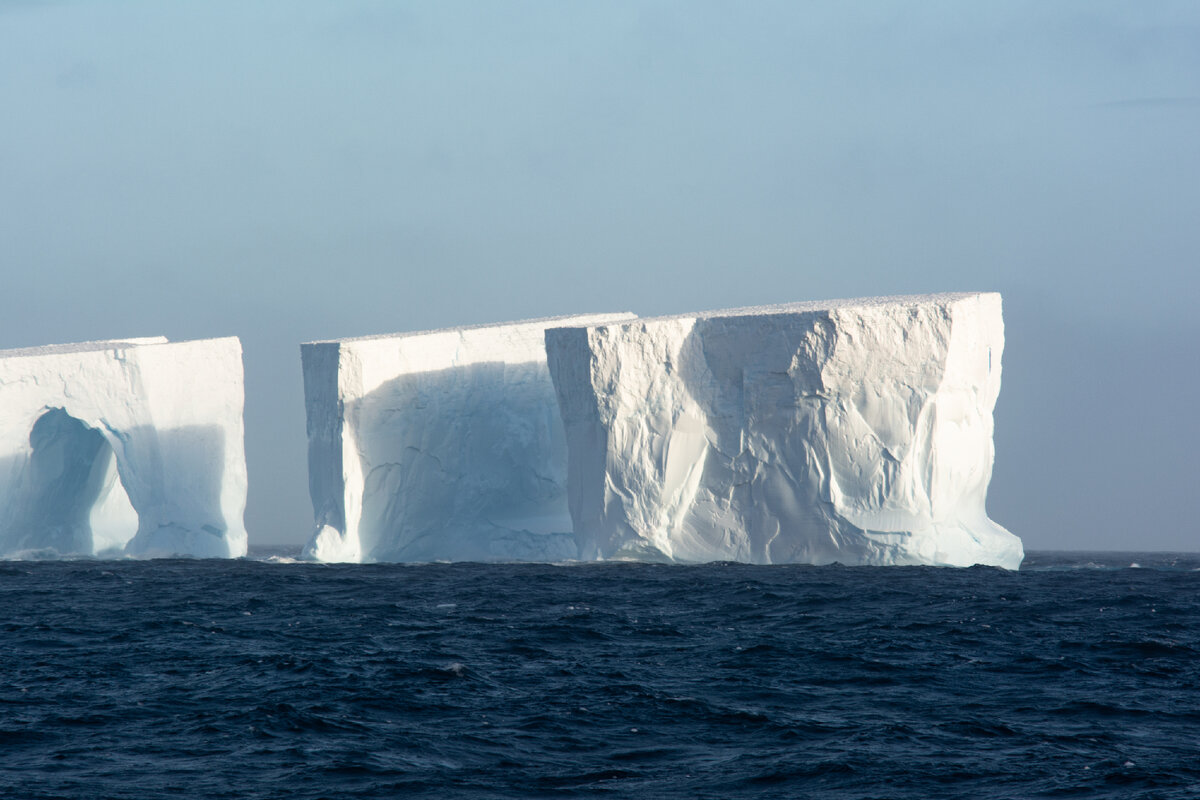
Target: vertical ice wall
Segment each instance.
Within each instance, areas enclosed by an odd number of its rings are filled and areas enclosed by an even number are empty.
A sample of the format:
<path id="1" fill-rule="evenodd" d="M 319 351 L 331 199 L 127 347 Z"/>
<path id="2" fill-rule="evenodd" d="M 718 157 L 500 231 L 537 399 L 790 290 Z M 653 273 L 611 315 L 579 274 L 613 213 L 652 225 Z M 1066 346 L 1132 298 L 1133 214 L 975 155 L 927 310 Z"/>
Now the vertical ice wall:
<path id="1" fill-rule="evenodd" d="M 0 556 L 62 554 L 225 557 L 245 555 L 247 538 L 243 522 L 247 483 L 243 443 L 243 378 L 240 341 L 230 338 L 171 343 L 162 337 L 0 351 Z"/>
<path id="2" fill-rule="evenodd" d="M 569 504 L 581 558 L 646 557 L 692 562 L 734 560 L 761 563 L 800 563 L 994 565 L 1016 569 L 1023 556 L 1020 540 L 986 517 L 985 501 L 993 460 L 993 408 L 999 391 L 1003 330 L 999 294 L 954 294 L 809 303 L 567 327 L 546 331 L 549 366 L 560 401 L 569 449 Z"/>
<path id="3" fill-rule="evenodd" d="M 306 554 L 324 561 L 551 560 L 576 557 L 566 499 L 566 447 L 555 395 L 546 364 L 543 332 L 550 326 L 591 324 L 634 316 L 605 314 L 558 318 L 464 328 L 315 342 L 301 346 L 307 416 L 310 488 L 317 528 Z"/>

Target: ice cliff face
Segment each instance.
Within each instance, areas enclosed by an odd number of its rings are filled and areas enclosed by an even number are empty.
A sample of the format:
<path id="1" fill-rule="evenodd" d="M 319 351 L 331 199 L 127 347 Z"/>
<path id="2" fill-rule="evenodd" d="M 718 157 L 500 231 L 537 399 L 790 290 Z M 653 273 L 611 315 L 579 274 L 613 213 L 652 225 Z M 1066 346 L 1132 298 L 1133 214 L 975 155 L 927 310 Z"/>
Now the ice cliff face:
<path id="1" fill-rule="evenodd" d="M 245 555 L 247 538 L 243 523 L 247 481 L 243 445 L 243 378 L 240 342 L 235 338 L 169 343 L 163 337 L 0 351 L 0 556 L 15 557 L 60 554 L 226 557 Z"/>
<path id="2" fill-rule="evenodd" d="M 569 506 L 582 559 L 630 557 L 694 562 L 733 560 L 756 563 L 997 565 L 1015 570 L 1024 556 L 1020 540 L 986 517 L 985 501 L 993 460 L 993 409 L 999 392 L 1003 326 L 998 294 L 949 294 L 799 304 L 567 327 L 546 331 L 549 366 L 560 402 L 569 450 Z"/>
<path id="3" fill-rule="evenodd" d="M 323 561 L 555 560 L 577 556 L 566 499 L 566 445 L 554 390 L 546 364 L 543 333 L 548 326 L 597 324 L 633 314 L 580 316 L 456 329 L 317 342 L 301 346 L 309 445 L 309 477 L 317 530 L 305 554 Z"/>

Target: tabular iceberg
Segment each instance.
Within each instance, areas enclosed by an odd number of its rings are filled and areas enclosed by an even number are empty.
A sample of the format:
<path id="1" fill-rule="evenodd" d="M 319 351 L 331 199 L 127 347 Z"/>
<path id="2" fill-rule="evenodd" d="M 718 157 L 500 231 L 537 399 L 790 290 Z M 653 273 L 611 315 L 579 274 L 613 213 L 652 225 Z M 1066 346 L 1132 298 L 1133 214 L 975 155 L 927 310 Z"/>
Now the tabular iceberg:
<path id="1" fill-rule="evenodd" d="M 658 558 L 687 562 L 733 560 L 756 563 L 992 565 L 1016 569 L 1024 556 L 1019 539 L 986 517 L 985 502 L 993 459 L 993 409 L 999 391 L 1003 330 L 1000 295 L 972 293 L 806 303 L 557 328 L 546 332 L 548 362 L 563 414 L 569 452 L 569 505 L 581 558 Z"/>
<path id="2" fill-rule="evenodd" d="M 240 342 L 237 337 L 172 343 L 161 337 L 0 351 L 0 555 L 10 557 L 58 555 L 239 557 L 246 554 L 247 537 L 243 521 L 247 483 L 243 439 L 243 377 Z"/>
<path id="3" fill-rule="evenodd" d="M 552 318 L 504 324 L 307 343 L 301 349 L 307 417 L 310 491 L 317 529 L 305 552 L 308 557 L 324 561 L 555 560 L 577 557 L 566 499 L 566 443 L 546 360 L 543 332 L 550 326 L 594 324 L 633 317 L 632 313 Z"/>

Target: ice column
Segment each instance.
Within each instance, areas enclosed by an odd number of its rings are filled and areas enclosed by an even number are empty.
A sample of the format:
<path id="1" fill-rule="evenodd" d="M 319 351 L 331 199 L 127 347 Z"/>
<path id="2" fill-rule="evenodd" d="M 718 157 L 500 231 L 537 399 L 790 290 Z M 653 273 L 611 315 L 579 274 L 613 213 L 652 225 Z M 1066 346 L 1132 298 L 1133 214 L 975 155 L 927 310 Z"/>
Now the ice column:
<path id="1" fill-rule="evenodd" d="M 305 554 L 323 561 L 554 560 L 576 557 L 566 497 L 566 443 L 543 347 L 546 327 L 591 324 L 634 316 L 605 314 L 555 318 L 484 326 L 315 342 L 301 346 L 307 416 L 310 488 L 317 528 Z"/>
<path id="2" fill-rule="evenodd" d="M 546 331 L 549 366 L 561 406 L 569 454 L 569 506 L 582 559 L 625 557 L 707 562 L 992 565 L 1016 569 L 1023 557 L 1020 540 L 988 518 L 984 505 L 993 462 L 993 410 L 1000 387 L 1003 327 L 999 294 L 965 293 L 807 303 L 566 326 Z"/>

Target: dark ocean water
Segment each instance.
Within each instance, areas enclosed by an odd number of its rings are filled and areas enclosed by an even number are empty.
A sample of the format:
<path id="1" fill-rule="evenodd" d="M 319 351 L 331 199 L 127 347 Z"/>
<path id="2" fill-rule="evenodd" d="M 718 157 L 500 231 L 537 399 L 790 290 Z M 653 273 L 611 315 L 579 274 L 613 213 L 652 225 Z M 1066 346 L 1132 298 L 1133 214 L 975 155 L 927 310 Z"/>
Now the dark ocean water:
<path id="1" fill-rule="evenodd" d="M 7 798 L 675 797 L 682 798 L 864 798 L 1200 798 L 1200 556 L 1033 553 L 1019 573 L 988 569 L 598 565 L 331 566 L 260 561 L 22 562 L 0 564 L 0 796 Z"/>

